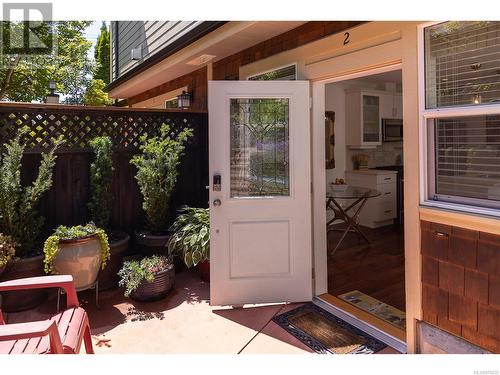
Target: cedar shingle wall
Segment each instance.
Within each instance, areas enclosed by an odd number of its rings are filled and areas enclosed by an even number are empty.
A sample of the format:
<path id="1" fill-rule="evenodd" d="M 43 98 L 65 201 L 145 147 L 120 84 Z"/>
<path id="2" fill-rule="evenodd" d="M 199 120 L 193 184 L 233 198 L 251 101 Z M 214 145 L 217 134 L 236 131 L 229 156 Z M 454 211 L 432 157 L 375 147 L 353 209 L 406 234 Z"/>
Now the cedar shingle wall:
<path id="1" fill-rule="evenodd" d="M 239 80 L 239 67 L 300 46 L 353 27 L 363 23 L 359 21 L 310 21 L 296 28 L 260 43 L 214 63 L 213 66 L 213 80 Z"/>
<path id="2" fill-rule="evenodd" d="M 500 236 L 446 225 L 422 221 L 421 226 L 422 284 L 422 298 L 423 320 L 440 328 L 463 338 L 493 352 L 500 353 Z"/>

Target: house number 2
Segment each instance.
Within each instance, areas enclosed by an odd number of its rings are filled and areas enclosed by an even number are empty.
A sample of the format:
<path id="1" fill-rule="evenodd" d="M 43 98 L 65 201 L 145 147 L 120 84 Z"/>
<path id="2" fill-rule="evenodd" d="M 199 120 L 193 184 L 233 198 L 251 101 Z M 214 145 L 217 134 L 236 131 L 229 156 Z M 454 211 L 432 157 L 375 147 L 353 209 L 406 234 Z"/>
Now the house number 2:
<path id="1" fill-rule="evenodd" d="M 345 32 L 344 34 L 345 38 L 343 44 L 343 45 L 347 45 L 350 41 L 350 34 L 349 32 Z"/>

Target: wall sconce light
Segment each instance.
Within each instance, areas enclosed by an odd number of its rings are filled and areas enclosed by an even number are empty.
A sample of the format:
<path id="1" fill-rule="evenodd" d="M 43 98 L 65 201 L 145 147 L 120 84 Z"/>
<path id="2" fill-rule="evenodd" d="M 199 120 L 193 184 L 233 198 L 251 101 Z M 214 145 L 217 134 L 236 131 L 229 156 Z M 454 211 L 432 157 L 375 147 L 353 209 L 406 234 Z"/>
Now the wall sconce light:
<path id="1" fill-rule="evenodd" d="M 182 93 L 177 96 L 178 106 L 178 108 L 185 109 L 190 107 L 191 105 L 192 97 L 190 93 L 185 91 L 182 92 Z"/>

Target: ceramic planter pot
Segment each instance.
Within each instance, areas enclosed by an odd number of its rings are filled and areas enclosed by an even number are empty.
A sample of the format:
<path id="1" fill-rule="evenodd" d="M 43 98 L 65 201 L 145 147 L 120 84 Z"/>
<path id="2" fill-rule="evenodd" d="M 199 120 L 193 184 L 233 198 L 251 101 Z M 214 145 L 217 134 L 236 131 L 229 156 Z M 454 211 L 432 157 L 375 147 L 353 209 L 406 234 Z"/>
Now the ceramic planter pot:
<path id="1" fill-rule="evenodd" d="M 198 264 L 198 271 L 202 280 L 206 282 L 210 282 L 210 265 L 209 260 L 206 260 Z"/>
<path id="2" fill-rule="evenodd" d="M 50 289 L 34 289 L 30 290 L 17 291 L 0 293 L 2 296 L 2 310 L 8 313 L 22 311 L 35 308 L 46 300 Z M 8 263 L 3 273 L 0 274 L 0 281 L 6 281 L 30 277 L 45 276 L 44 270 L 43 255 L 38 255 L 40 256 L 20 259 L 15 259 Z"/>
<path id="3" fill-rule="evenodd" d="M 170 238 L 170 234 L 165 234 L 157 235 L 145 230 L 139 230 L 135 232 L 135 243 L 136 247 L 140 250 L 142 254 L 146 256 L 155 255 L 163 255 L 167 254 L 166 244 Z"/>
<path id="4" fill-rule="evenodd" d="M 131 298 L 137 301 L 153 301 L 158 300 L 166 296 L 172 288 L 174 284 L 175 273 L 173 264 L 168 266 L 170 267 L 166 269 L 155 274 L 155 279 L 151 282 L 143 281 L 130 295 Z"/>
<path id="5" fill-rule="evenodd" d="M 97 278 L 101 264 L 101 247 L 99 239 L 96 234 L 82 238 L 67 240 L 60 240 L 59 245 L 59 250 L 53 262 L 55 273 L 60 274 L 68 274 L 73 276 L 75 287 L 77 291 L 87 289 L 94 284 Z"/>
<path id="6" fill-rule="evenodd" d="M 119 278 L 118 273 L 122 265 L 123 258 L 127 251 L 130 238 L 130 236 L 124 232 L 120 232 L 117 237 L 122 239 L 115 241 L 110 240 L 109 244 L 110 248 L 110 257 L 104 270 L 99 271 L 99 290 L 105 290 L 118 287 Z"/>

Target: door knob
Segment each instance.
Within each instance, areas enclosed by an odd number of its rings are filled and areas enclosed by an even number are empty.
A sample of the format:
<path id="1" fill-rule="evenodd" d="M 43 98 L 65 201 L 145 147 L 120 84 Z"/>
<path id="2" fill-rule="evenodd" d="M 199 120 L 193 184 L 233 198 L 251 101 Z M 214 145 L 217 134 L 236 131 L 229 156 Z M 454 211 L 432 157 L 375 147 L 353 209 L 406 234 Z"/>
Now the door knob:
<path id="1" fill-rule="evenodd" d="M 219 199 L 215 199 L 213 202 L 214 207 L 222 206 L 221 205 L 221 200 Z"/>

